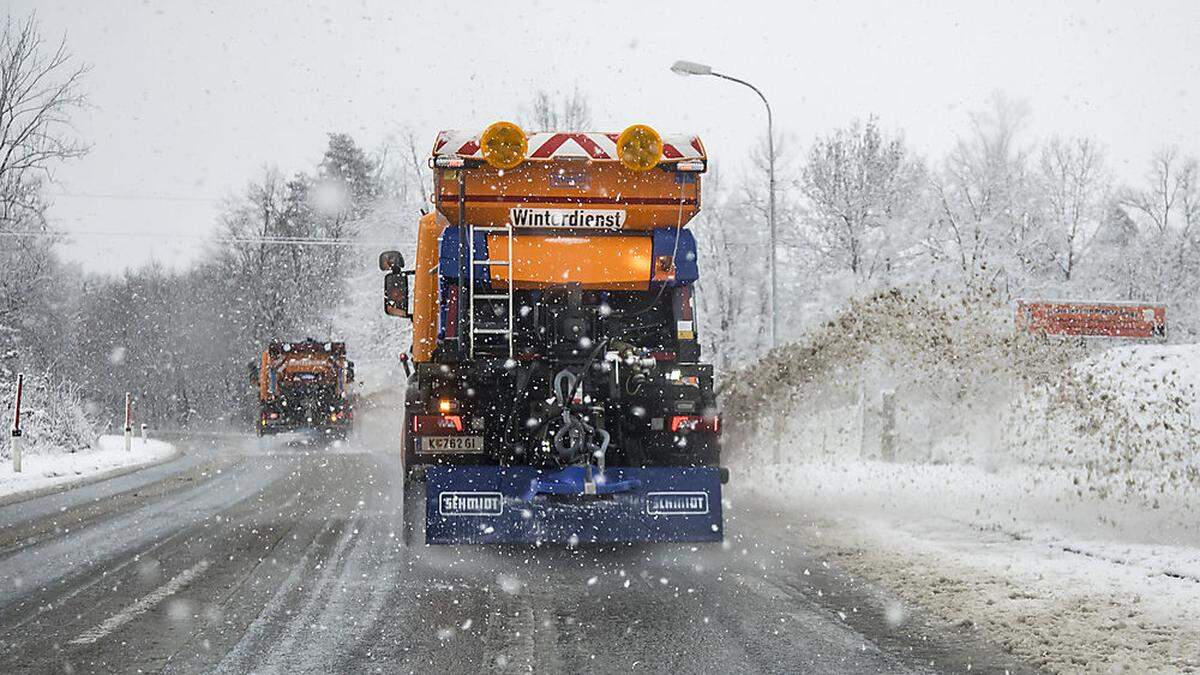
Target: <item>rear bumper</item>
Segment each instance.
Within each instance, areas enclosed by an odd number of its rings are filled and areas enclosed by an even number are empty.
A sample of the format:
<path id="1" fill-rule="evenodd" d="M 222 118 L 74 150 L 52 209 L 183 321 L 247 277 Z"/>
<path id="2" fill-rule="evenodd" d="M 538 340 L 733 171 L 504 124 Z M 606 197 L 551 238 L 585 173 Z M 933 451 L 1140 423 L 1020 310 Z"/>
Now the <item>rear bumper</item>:
<path id="1" fill-rule="evenodd" d="M 636 485 L 627 491 L 606 495 L 538 495 L 528 498 L 532 482 L 547 474 L 533 467 L 463 466 L 430 466 L 426 472 L 425 535 L 428 544 L 441 544 L 685 542 L 719 542 L 724 538 L 721 496 L 721 470 L 715 467 L 608 468 L 604 478 L 610 482 L 627 481 Z"/>

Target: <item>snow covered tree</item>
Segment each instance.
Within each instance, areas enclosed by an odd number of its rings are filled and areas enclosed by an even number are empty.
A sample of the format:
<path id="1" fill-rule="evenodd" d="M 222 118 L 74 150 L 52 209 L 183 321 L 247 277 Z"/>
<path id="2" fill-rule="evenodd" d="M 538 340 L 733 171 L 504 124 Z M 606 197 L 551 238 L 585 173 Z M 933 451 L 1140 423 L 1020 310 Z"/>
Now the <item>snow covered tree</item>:
<path id="1" fill-rule="evenodd" d="M 219 252 L 216 264 L 222 268 L 230 285 L 231 313 L 240 317 L 242 330 L 238 334 L 241 344 L 260 344 L 291 329 L 291 323 L 286 313 L 288 290 L 294 290 L 286 258 L 280 256 L 280 245 L 274 241 L 286 235 L 282 230 L 287 186 L 276 169 L 267 168 L 263 172 L 261 179 L 249 185 L 244 199 L 231 203 L 221 217 L 223 229 L 229 241 Z"/>
<path id="2" fill-rule="evenodd" d="M 921 169 L 899 136 L 887 137 L 872 117 L 864 123 L 857 121 L 815 141 L 801 170 L 800 185 L 806 211 L 804 219 L 811 243 L 831 269 L 850 272 L 856 287 L 866 287 L 886 274 L 912 240 L 909 215 L 917 196 Z"/>
<path id="3" fill-rule="evenodd" d="M 967 287 L 983 289 L 993 288 L 1009 295 L 1019 288 L 1031 270 L 1046 266 L 1046 250 L 1031 193 L 1027 150 L 1019 143 L 1029 115 L 1027 107 L 996 93 L 987 108 L 970 116 L 970 130 L 966 137 L 959 139 L 939 170 L 931 174 L 930 184 L 934 199 L 933 233 L 926 245 L 935 262 L 947 262 L 956 268 L 959 281 Z"/>
<path id="4" fill-rule="evenodd" d="M 765 226 L 740 200 L 723 192 L 718 172 L 714 170 L 707 177 L 705 207 L 690 226 L 696 232 L 698 255 L 702 273 L 697 285 L 696 303 L 699 316 L 698 332 L 706 360 L 713 363 L 718 373 L 753 362 L 766 348 L 769 337 L 768 310 L 769 282 L 765 260 L 766 243 Z"/>
<path id="5" fill-rule="evenodd" d="M 313 231 L 318 238 L 328 241 L 328 245 L 312 247 L 306 251 L 310 266 L 308 271 L 311 282 L 308 290 L 315 306 L 297 319 L 307 331 L 328 335 L 334 328 L 330 322 L 332 310 L 345 300 L 345 283 L 350 262 L 347 247 L 357 235 L 363 219 L 367 215 L 382 191 L 378 166 L 348 134 L 335 133 L 328 136 L 328 145 L 309 194 Z"/>
<path id="6" fill-rule="evenodd" d="M 380 196 L 375 199 L 370 210 L 355 226 L 355 234 L 348 243 L 346 266 L 346 298 L 334 309 L 330 321 L 336 338 L 346 341 L 358 366 L 361 380 L 375 383 L 386 377 L 400 378 L 398 355 L 411 346 L 411 323 L 385 315 L 381 309 L 382 276 L 377 265 L 377 256 L 382 250 L 391 249 L 402 251 L 412 265 L 416 246 L 417 221 L 429 207 L 428 197 L 432 176 L 423 154 L 429 150 L 410 132 L 389 139 L 372 155 L 379 182 Z"/>
<path id="7" fill-rule="evenodd" d="M 1104 165 L 1103 151 L 1094 139 L 1081 137 L 1068 139 L 1054 136 L 1042 149 L 1039 163 L 1038 184 L 1044 212 L 1043 220 L 1047 229 L 1046 236 L 1055 267 L 1065 282 L 1070 283 L 1088 252 L 1101 220 L 1105 216 L 1110 196 L 1109 180 Z"/>
<path id="8" fill-rule="evenodd" d="M 58 163 L 82 156 L 88 148 L 74 136 L 70 116 L 87 104 L 81 84 L 87 68 L 72 57 L 63 41 L 47 44 L 33 15 L 20 21 L 8 15 L 0 32 L 0 406 L 11 407 L 11 382 L 17 371 L 29 372 L 29 410 L 43 413 L 31 422 L 29 438 L 33 448 L 66 448 L 73 450 L 90 444 L 95 431 L 73 384 L 49 372 L 61 362 L 68 315 L 64 286 L 75 278 L 59 266 L 53 249 L 57 238 L 48 231 L 42 187 Z"/>
<path id="9" fill-rule="evenodd" d="M 44 215 L 45 204 L 40 190 L 56 163 L 82 156 L 88 148 L 74 137 L 69 116 L 85 106 L 87 100 L 80 85 L 87 68 L 76 61 L 66 49 L 65 41 L 48 46 L 34 17 L 18 20 L 8 16 L 0 33 L 0 240 L 4 241 L 0 249 L 0 355 L 13 354 L 14 345 L 21 341 L 21 327 L 31 320 L 28 314 L 45 308 L 56 265 L 53 249 L 54 237 L 48 235 Z"/>
<path id="10" fill-rule="evenodd" d="M 1177 148 L 1167 148 L 1154 153 L 1145 187 L 1122 190 L 1118 201 L 1136 228 L 1137 235 L 1130 246 L 1116 253 L 1124 263 L 1121 267 L 1126 278 L 1116 280 L 1125 281 L 1135 299 L 1168 302 L 1181 320 L 1172 324 L 1192 337 L 1200 332 L 1200 305 L 1196 299 L 1200 288 L 1200 203 L 1200 164 L 1195 157 L 1182 157 Z"/>

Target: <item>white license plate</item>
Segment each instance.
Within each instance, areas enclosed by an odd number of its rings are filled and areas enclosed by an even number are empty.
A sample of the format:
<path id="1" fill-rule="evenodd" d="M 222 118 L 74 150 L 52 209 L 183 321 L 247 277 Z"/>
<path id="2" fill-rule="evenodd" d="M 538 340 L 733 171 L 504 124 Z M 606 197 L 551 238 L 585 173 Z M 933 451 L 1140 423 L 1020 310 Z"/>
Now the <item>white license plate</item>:
<path id="1" fill-rule="evenodd" d="M 418 452 L 427 453 L 482 453 L 484 450 L 483 437 L 479 436 L 424 436 L 419 438 L 418 447 Z"/>

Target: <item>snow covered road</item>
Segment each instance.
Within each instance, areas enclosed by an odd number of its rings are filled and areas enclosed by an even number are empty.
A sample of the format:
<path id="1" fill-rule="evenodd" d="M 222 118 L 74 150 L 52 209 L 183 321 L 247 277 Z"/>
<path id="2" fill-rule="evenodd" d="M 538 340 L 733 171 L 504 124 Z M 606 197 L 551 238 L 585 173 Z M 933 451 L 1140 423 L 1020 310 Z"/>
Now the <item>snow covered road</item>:
<path id="1" fill-rule="evenodd" d="M 108 481 L 0 509 L 0 672 L 198 672 L 529 672 L 597 671 L 702 672 L 903 672 L 1022 671 L 1024 667 L 979 640 L 969 629 L 947 628 L 811 553 L 792 517 L 733 491 L 726 547 L 670 546 L 579 550 L 519 548 L 421 547 L 408 556 L 399 542 L 397 462 L 394 454 L 357 447 L 327 448 L 216 437 L 184 439 L 182 459 Z"/>

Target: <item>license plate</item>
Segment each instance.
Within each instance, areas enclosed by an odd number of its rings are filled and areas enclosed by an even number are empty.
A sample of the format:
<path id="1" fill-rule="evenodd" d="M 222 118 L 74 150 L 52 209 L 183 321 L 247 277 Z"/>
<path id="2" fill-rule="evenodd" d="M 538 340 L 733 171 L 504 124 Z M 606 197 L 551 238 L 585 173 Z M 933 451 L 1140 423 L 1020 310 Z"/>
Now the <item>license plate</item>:
<path id="1" fill-rule="evenodd" d="M 427 453 L 482 453 L 484 449 L 483 437 L 479 436 L 424 436 L 419 438 L 418 452 Z"/>

